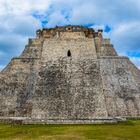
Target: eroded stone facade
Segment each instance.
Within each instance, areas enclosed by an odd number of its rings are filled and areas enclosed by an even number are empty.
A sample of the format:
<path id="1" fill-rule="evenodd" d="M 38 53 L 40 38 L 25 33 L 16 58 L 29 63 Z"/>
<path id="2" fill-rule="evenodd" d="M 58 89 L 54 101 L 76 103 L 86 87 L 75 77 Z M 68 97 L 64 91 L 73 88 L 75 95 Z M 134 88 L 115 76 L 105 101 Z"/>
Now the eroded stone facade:
<path id="1" fill-rule="evenodd" d="M 102 30 L 95 31 L 89 28 L 81 26 L 65 26 L 48 29 L 37 30 L 37 37 L 34 39 L 30 39 L 28 44 L 20 57 L 12 59 L 5 69 L 4 68 L 0 74 L 0 117 L 27 117 L 40 120 L 42 119 L 46 120 L 57 120 L 61 123 L 61 120 L 78 120 L 82 122 L 81 120 L 93 120 L 94 118 L 125 117 L 140 117 L 140 72 L 130 61 L 127 57 L 122 57 L 118 56 L 109 39 L 102 38 Z"/>

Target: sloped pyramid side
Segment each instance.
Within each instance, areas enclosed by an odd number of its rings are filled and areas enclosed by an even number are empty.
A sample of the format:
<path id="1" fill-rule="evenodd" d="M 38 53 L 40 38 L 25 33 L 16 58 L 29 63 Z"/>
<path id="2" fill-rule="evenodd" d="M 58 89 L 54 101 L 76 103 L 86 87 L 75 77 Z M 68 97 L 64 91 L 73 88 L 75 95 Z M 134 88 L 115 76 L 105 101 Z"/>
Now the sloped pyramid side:
<path id="1" fill-rule="evenodd" d="M 108 111 L 108 116 L 118 116 L 133 117 L 140 116 L 140 71 L 135 66 L 128 58 L 124 57 L 105 57 L 100 59 L 99 58 L 100 64 L 101 73 L 102 79 L 103 89 L 106 103 L 107 113 Z"/>
<path id="2" fill-rule="evenodd" d="M 105 118 L 121 116 L 122 117 L 140 117 L 140 71 L 131 62 L 128 58 L 116 56 L 114 48 L 108 47 L 109 48 L 102 47 L 98 54 L 96 54 L 94 40 L 93 38 L 86 38 L 82 36 L 82 38 L 74 40 L 66 39 L 48 39 L 45 44 L 45 40 L 39 39 L 29 40 L 29 43 L 23 52 L 20 57 L 12 59 L 8 66 L 0 73 L 0 117 L 30 117 L 34 119 L 59 120 L 91 120 L 95 118 L 100 118 L 105 117 Z M 76 58 L 67 56 L 59 57 L 59 59 L 55 59 L 55 54 L 62 56 L 58 49 L 57 51 L 57 45 L 65 52 L 71 48 L 75 54 Z M 80 46 L 82 50 L 76 49 Z M 83 54 L 79 56 L 81 50 Z M 113 51 L 113 55 L 109 54 Z M 52 56 L 53 60 L 50 59 Z M 52 50 L 54 50 L 52 54 Z M 106 56 L 111 55 L 113 56 Z"/>
<path id="3" fill-rule="evenodd" d="M 31 110 L 32 106 L 26 102 L 32 92 L 32 89 L 34 86 L 33 80 L 34 82 L 36 78 L 36 72 L 39 72 L 37 71 L 39 60 L 40 62 L 41 48 L 41 41 L 36 39 L 33 43 L 29 39 L 29 45 L 27 45 L 21 56 L 17 58 L 13 58 L 9 64 L 5 67 L 0 74 L 0 101 L 1 99 L 0 106 L 0 116 L 10 117 L 23 116 L 31 116 Z"/>

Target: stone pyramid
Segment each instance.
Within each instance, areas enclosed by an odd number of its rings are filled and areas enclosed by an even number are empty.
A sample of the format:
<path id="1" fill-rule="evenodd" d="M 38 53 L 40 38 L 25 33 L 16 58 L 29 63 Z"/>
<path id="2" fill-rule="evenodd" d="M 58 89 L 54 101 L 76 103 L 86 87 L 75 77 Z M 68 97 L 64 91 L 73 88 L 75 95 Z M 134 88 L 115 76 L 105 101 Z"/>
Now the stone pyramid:
<path id="1" fill-rule="evenodd" d="M 19 57 L 13 58 L 9 64 L 0 73 L 0 114 L 1 120 L 8 118 L 20 119 L 25 123 L 92 123 L 99 120 L 105 121 L 112 120 L 112 118 L 122 117 L 126 118 L 131 117 L 140 117 L 140 70 L 126 57 L 118 56 L 109 39 L 103 39 L 102 30 L 95 31 L 94 29 L 81 26 L 60 26 L 62 27 L 48 28 L 36 31 L 36 38 L 30 39 L 23 52 Z"/>

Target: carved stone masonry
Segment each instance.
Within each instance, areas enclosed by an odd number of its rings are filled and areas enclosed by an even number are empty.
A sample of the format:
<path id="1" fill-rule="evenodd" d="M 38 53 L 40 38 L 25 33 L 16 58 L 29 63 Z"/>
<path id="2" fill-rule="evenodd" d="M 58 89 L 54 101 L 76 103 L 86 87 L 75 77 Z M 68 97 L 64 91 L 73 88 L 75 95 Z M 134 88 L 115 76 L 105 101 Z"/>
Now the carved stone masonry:
<path id="1" fill-rule="evenodd" d="M 103 122 L 114 121 L 110 118 L 123 117 L 140 117 L 140 70 L 134 66 L 127 57 L 118 56 L 109 39 L 103 39 L 102 30 L 95 31 L 94 29 L 81 26 L 63 26 L 60 27 L 38 30 L 36 38 L 30 39 L 23 52 L 18 58 L 13 58 L 9 64 L 0 73 L 0 114 L 1 120 L 13 118 L 16 120 L 21 119 L 25 123 L 92 123 L 99 120 Z"/>

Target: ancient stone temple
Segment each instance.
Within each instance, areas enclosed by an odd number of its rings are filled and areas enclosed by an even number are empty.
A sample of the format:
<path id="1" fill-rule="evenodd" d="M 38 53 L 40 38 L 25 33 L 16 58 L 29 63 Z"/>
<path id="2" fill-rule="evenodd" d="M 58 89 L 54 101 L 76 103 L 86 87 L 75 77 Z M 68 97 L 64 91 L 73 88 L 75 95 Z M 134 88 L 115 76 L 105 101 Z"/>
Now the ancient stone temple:
<path id="1" fill-rule="evenodd" d="M 1 120 L 5 118 L 22 119 L 23 123 L 92 123 L 99 120 L 106 121 L 112 120 L 117 117 L 140 117 L 140 70 L 126 57 L 118 56 L 109 39 L 102 38 L 102 30 L 95 31 L 94 29 L 81 26 L 63 26 L 61 27 L 49 28 L 38 30 L 36 38 L 30 39 L 23 52 L 19 57 L 13 58 L 9 64 L 0 72 L 0 114 Z"/>

